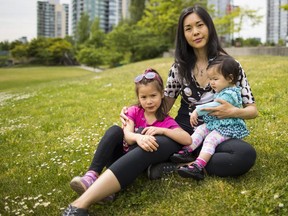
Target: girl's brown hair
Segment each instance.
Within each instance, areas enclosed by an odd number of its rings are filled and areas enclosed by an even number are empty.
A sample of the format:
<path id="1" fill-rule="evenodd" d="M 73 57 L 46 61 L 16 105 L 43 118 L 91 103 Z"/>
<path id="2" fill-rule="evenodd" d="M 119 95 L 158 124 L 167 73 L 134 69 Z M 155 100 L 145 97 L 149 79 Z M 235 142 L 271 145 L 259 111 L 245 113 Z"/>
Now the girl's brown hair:
<path id="1" fill-rule="evenodd" d="M 152 79 L 148 79 L 144 76 L 143 77 L 139 82 L 135 82 L 135 91 L 138 99 L 139 93 L 139 85 L 146 85 L 150 83 L 154 85 L 159 92 L 160 92 L 162 96 L 164 92 L 164 87 L 162 78 L 161 77 L 157 71 L 151 68 L 147 68 L 149 69 L 146 69 L 143 75 L 147 74 L 147 73 L 151 72 L 156 74 L 157 77 L 156 77 Z M 161 100 L 161 102 L 160 106 L 157 110 L 155 115 L 157 120 L 159 121 L 163 121 L 166 117 L 167 116 L 166 111 L 166 105 L 164 101 L 164 96 Z M 138 106 L 141 107 L 141 105 L 138 100 Z"/>

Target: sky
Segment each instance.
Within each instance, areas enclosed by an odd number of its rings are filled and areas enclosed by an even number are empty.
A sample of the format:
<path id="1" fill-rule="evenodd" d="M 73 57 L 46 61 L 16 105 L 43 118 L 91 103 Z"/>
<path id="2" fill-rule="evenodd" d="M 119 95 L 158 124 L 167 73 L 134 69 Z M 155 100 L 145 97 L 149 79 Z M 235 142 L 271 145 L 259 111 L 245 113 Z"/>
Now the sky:
<path id="1" fill-rule="evenodd" d="M 26 36 L 29 42 L 32 39 L 37 37 L 37 0 L 0 0 L 0 42 L 7 40 L 11 42 L 25 36 Z M 234 0 L 234 5 L 238 5 L 242 7 L 258 10 L 258 15 L 263 15 L 263 19 L 261 24 L 255 27 L 248 26 L 250 24 L 243 25 L 243 29 L 240 33 L 235 35 L 235 37 L 242 37 L 245 39 L 251 37 L 260 37 L 262 42 L 266 42 L 266 0 Z M 71 0 L 60 0 L 60 4 L 66 3 L 70 4 Z"/>

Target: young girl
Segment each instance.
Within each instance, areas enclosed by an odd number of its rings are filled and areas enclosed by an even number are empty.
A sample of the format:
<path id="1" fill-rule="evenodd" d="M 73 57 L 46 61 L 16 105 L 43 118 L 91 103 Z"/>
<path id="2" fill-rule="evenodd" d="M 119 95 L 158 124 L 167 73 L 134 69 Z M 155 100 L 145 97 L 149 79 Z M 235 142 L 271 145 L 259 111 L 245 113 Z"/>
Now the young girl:
<path id="1" fill-rule="evenodd" d="M 144 73 L 136 77 L 134 81 L 138 100 L 138 104 L 129 108 L 128 113 L 129 119 L 126 125 L 123 129 L 117 126 L 114 126 L 107 130 L 100 142 L 89 169 L 83 177 L 74 177 L 69 186 L 81 196 L 69 206 L 62 215 L 88 215 L 87 209 L 92 203 L 114 198 L 114 194 L 134 181 L 136 177 L 140 174 L 152 164 L 167 161 L 173 152 L 181 150 L 181 145 L 190 145 L 192 141 L 190 135 L 186 132 L 177 124 L 175 120 L 166 114 L 163 101 L 164 95 L 164 88 L 162 79 L 158 73 L 152 69 L 147 69 Z M 163 137 L 167 137 L 175 142 L 166 143 Z M 158 144 L 158 140 L 162 140 L 163 145 Z M 108 168 L 101 174 L 105 166 Z"/>
<path id="2" fill-rule="evenodd" d="M 189 178 L 190 177 L 199 180 L 205 179 L 203 169 L 209 161 L 211 157 L 214 153 L 217 146 L 224 141 L 233 138 L 241 139 L 249 134 L 243 119 L 239 118 L 228 118 L 220 119 L 214 116 L 210 116 L 208 112 L 201 109 L 211 107 L 215 107 L 221 105 L 216 101 L 204 105 L 196 106 L 196 109 L 192 113 L 190 117 L 190 122 L 192 126 L 196 126 L 198 123 L 198 116 L 203 116 L 204 124 L 198 126 L 192 136 L 192 144 L 184 148 L 176 154 L 171 157 L 171 160 L 175 162 L 186 162 L 187 157 L 191 156 L 192 152 L 201 145 L 204 139 L 203 146 L 197 159 L 190 165 L 186 165 L 179 168 L 178 172 L 180 176 Z M 220 55 L 210 62 L 207 68 L 208 77 L 210 81 L 210 85 L 216 93 L 215 94 L 214 98 L 224 100 L 236 107 L 240 108 L 242 106 L 241 89 L 235 85 L 239 76 L 239 64 L 231 57 L 227 55 Z"/>

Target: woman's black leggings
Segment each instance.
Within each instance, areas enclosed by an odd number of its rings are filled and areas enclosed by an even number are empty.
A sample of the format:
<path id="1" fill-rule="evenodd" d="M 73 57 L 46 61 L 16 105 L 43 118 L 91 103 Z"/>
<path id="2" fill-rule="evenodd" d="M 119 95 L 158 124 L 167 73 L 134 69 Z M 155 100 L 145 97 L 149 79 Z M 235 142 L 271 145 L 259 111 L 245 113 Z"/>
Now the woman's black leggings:
<path id="1" fill-rule="evenodd" d="M 256 158 L 256 151 L 251 145 L 244 141 L 239 139 L 230 139 L 218 145 L 213 155 L 205 168 L 209 175 L 214 175 L 222 177 L 233 176 L 239 176 L 248 172 L 255 162 Z"/>
<path id="2" fill-rule="evenodd" d="M 123 141 L 124 133 L 122 129 L 118 126 L 111 126 L 106 132 L 102 138 L 95 153 L 91 164 L 89 170 L 94 170 L 100 174 L 105 166 L 109 168 L 114 174 L 118 180 L 120 184 L 122 189 L 133 182 L 137 177 L 140 174 L 152 164 L 159 163 L 167 161 L 172 154 L 180 150 L 183 147 L 171 139 L 165 136 L 155 136 L 156 140 L 159 145 L 157 151 L 151 152 L 145 151 L 137 145 L 133 146 L 134 148 L 127 153 L 123 152 Z"/>

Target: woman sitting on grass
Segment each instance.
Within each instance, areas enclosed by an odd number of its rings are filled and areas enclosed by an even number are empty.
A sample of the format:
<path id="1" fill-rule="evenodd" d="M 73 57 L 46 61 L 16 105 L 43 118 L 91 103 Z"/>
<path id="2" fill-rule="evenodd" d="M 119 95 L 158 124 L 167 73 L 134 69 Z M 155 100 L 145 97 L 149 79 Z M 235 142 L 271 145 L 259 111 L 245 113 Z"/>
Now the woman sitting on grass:
<path id="1" fill-rule="evenodd" d="M 201 180 L 204 179 L 204 168 L 214 153 L 217 146 L 224 141 L 233 138 L 241 139 L 250 134 L 243 119 L 239 118 L 228 118 L 218 119 L 217 117 L 209 115 L 208 111 L 202 111 L 202 109 L 209 107 L 216 107 L 221 104 L 218 102 L 211 102 L 206 104 L 197 106 L 190 116 L 190 121 L 192 126 L 197 126 L 198 124 L 198 117 L 203 115 L 204 124 L 197 127 L 195 131 L 192 135 L 192 145 L 184 147 L 186 151 L 180 150 L 177 155 L 176 153 L 170 158 L 172 162 L 181 163 L 186 162 L 185 153 L 187 151 L 191 153 L 203 143 L 203 145 L 199 155 L 196 160 L 190 165 L 183 166 L 178 169 L 178 174 L 183 177 L 189 178 L 191 177 L 197 180 Z M 235 86 L 239 75 L 239 63 L 237 62 L 231 57 L 227 55 L 220 55 L 210 62 L 207 69 L 208 77 L 210 81 L 210 85 L 215 92 L 214 99 L 221 99 L 229 103 L 238 108 L 242 108 L 241 88 Z"/>
<path id="2" fill-rule="evenodd" d="M 70 184 L 72 188 L 81 196 L 66 208 L 63 214 L 65 216 L 88 215 L 88 207 L 94 203 L 114 199 L 114 194 L 133 182 L 137 177 L 152 164 L 166 161 L 172 153 L 180 150 L 182 146 L 178 144 L 187 145 L 191 145 L 191 136 L 181 128 L 172 117 L 166 114 L 164 104 L 164 90 L 163 81 L 159 74 L 153 69 L 148 69 L 142 74 L 136 77 L 134 81 L 135 82 L 138 105 L 129 107 L 127 115 L 129 119 L 124 129 L 117 126 L 113 126 L 107 130 L 100 142 L 89 169 L 83 177 L 74 177 Z M 101 173 L 105 166 L 108 169 Z M 163 145 L 157 145 L 160 140 Z M 143 131 L 137 133 L 140 129 Z"/>
<path id="3" fill-rule="evenodd" d="M 191 7 L 185 8 L 180 15 L 177 28 L 175 52 L 175 61 L 170 68 L 164 93 L 167 111 L 170 111 L 179 96 L 181 97 L 180 107 L 175 118 L 176 122 L 186 131 L 191 135 L 195 129 L 190 122 L 190 115 L 198 105 L 202 105 L 213 101 L 214 95 L 214 91 L 209 84 L 208 74 L 206 69 L 212 59 L 220 55 L 228 55 L 221 46 L 217 34 L 212 18 L 206 10 L 198 5 Z M 254 164 L 256 159 L 256 152 L 252 145 L 240 139 L 230 139 L 219 144 L 205 169 L 208 175 L 213 175 L 222 177 L 235 176 L 239 176 L 248 172 Z M 214 116 L 220 119 L 225 118 L 240 118 L 246 120 L 256 118 L 258 113 L 254 98 L 248 80 L 244 71 L 239 63 L 239 76 L 237 80 L 236 86 L 241 88 L 241 95 L 243 103 L 241 108 L 236 107 L 224 100 L 217 100 L 221 104 L 217 107 L 203 108 L 208 111 L 210 116 Z M 173 170 L 173 164 L 176 172 L 178 164 L 169 162 L 152 165 L 149 169 L 150 179 L 155 179 L 160 178 L 168 171 Z M 184 152 L 188 162 L 193 162 L 198 155 L 198 149 L 191 153 L 187 151 Z M 127 117 L 125 115 L 126 109 L 124 108 L 121 113 L 122 124 L 125 125 Z M 199 120 L 198 125 L 204 122 Z"/>

